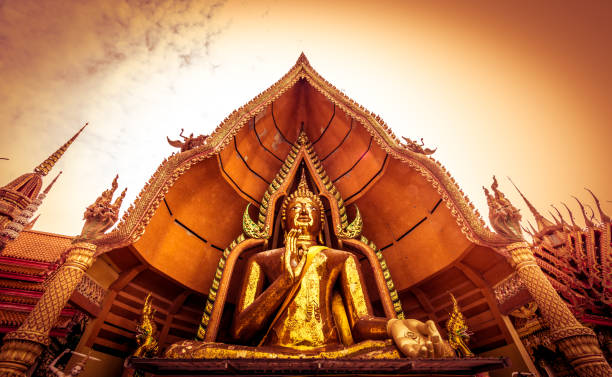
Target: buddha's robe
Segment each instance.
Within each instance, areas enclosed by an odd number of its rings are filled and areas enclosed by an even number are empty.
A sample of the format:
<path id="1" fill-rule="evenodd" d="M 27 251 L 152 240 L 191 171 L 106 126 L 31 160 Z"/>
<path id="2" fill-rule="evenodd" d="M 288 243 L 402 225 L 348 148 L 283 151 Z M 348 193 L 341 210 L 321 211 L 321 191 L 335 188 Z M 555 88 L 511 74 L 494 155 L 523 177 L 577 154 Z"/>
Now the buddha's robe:
<path id="1" fill-rule="evenodd" d="M 235 338 L 244 343 L 265 332 L 264 339 L 258 344 L 265 346 L 278 346 L 301 350 L 309 350 L 340 345 L 344 342 L 340 335 L 342 325 L 338 320 L 337 305 L 332 314 L 332 300 L 335 288 L 340 291 L 347 311 L 349 329 L 343 329 L 350 333 L 355 331 L 358 338 L 381 339 L 386 338 L 385 319 L 376 320 L 372 316 L 372 310 L 357 259 L 350 253 L 318 246 L 312 246 L 307 253 L 314 253 L 311 261 L 306 263 L 300 279 L 292 284 L 285 281 L 281 275 L 280 263 L 284 250 L 283 248 L 257 254 L 249 260 L 239 302 L 232 332 Z M 265 280 L 273 283 L 263 290 Z M 367 322 L 370 326 L 364 326 L 362 322 Z"/>

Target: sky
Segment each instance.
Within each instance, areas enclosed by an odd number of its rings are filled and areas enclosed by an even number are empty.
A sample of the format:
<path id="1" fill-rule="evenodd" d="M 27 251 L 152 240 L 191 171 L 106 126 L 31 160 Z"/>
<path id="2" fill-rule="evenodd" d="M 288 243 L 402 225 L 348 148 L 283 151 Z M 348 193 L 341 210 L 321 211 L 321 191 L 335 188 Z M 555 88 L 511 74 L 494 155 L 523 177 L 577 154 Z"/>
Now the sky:
<path id="1" fill-rule="evenodd" d="M 486 219 L 488 211 L 482 188 L 496 174 L 503 190 L 529 221 L 529 213 L 506 177 L 510 177 L 544 214 L 564 201 L 580 217 L 573 195 L 593 206 L 585 186 L 597 193 L 607 213 L 612 213 L 612 180 L 608 167 L 612 132 L 612 5 L 609 1 L 561 2 L 422 1 L 228 1 L 0 0 L 0 158 L 0 185 L 30 171 L 76 132 L 87 121 L 89 125 L 44 181 L 46 185 L 60 169 L 64 172 L 40 209 L 35 229 L 70 235 L 80 233 L 83 212 L 119 173 L 120 187 L 127 186 L 126 209 L 164 158 L 176 150 L 166 143 L 166 136 L 176 139 L 182 127 L 186 133 L 209 134 L 227 115 L 283 77 L 303 51 L 314 68 L 326 79 L 369 110 L 382 116 L 398 137 L 423 138 L 427 147 L 438 148 L 434 156 L 447 168 Z"/>

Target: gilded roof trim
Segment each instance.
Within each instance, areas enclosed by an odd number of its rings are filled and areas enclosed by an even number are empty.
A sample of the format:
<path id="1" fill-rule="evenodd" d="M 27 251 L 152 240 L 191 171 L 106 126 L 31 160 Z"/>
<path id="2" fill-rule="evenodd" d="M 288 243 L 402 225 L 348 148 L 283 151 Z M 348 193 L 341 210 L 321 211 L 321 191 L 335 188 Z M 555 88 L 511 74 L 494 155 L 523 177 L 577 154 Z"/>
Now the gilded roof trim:
<path id="1" fill-rule="evenodd" d="M 301 54 L 296 63 L 287 74 L 269 88 L 229 115 L 206 140 L 205 144 L 191 150 L 172 155 L 163 161 L 153 175 L 145 185 L 136 199 L 128 209 L 115 229 L 97 241 L 99 253 L 125 246 L 137 241 L 144 233 L 145 229 L 165 195 L 177 179 L 194 165 L 222 151 L 247 121 L 257 115 L 289 89 L 300 79 L 304 79 L 318 91 L 348 115 L 362 124 L 373 137 L 381 148 L 395 158 L 407 164 L 421 174 L 437 191 L 455 218 L 462 231 L 470 241 L 487 246 L 500 246 L 506 244 L 502 238 L 488 229 L 476 209 L 443 166 L 436 160 L 424 154 L 416 152 L 403 145 L 383 120 L 352 100 L 318 74 L 311 66 L 304 54 Z"/>

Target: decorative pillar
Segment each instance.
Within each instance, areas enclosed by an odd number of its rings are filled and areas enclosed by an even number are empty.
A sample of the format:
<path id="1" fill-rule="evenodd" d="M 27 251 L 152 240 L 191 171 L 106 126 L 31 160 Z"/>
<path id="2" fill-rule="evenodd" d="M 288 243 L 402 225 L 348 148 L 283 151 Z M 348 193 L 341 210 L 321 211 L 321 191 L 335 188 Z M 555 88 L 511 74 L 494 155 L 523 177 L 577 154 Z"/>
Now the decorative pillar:
<path id="1" fill-rule="evenodd" d="M 61 266 L 48 284 L 45 292 L 25 321 L 15 332 L 10 333 L 5 336 L 3 345 L 0 351 L 0 376 L 25 376 L 28 370 L 49 343 L 49 334 L 52 328 L 59 318 L 61 311 L 66 305 L 74 290 L 81 280 L 85 272 L 93 263 L 96 246 L 90 243 L 78 242 L 70 246 L 66 262 Z"/>
<path id="2" fill-rule="evenodd" d="M 606 361 L 600 348 L 595 333 L 590 329 L 584 326 L 576 319 L 543 272 L 537 264 L 533 252 L 527 242 L 517 242 L 509 245 L 505 248 L 509 255 L 508 260 L 529 292 L 540 308 L 540 312 L 550 329 L 551 337 L 558 347 L 568 360 L 576 372 L 583 377 L 605 377 L 612 376 L 612 369 Z"/>
<path id="3" fill-rule="evenodd" d="M 118 218 L 118 212 L 126 192 L 125 190 L 111 203 L 113 194 L 117 187 L 117 177 L 114 178 L 111 189 L 105 190 L 95 202 L 86 209 L 84 216 L 85 222 L 80 236 L 76 238 L 66 251 L 67 259 L 49 280 L 42 296 L 19 329 L 4 336 L 4 343 L 0 349 L 0 377 L 25 377 L 28 370 L 35 362 L 44 349 L 50 343 L 49 334 L 85 272 L 93 263 L 97 255 L 95 241 L 102 237 L 107 230 L 115 224 Z"/>
<path id="4" fill-rule="evenodd" d="M 521 216 L 519 212 L 499 189 L 497 180 L 493 176 L 492 193 L 483 186 L 489 208 L 489 218 L 492 226 L 499 237 L 499 251 L 507 257 L 509 262 L 539 307 L 541 315 L 551 330 L 551 337 L 579 376 L 584 377 L 607 377 L 612 376 L 612 369 L 605 359 L 593 331 L 583 326 L 579 323 L 538 265 L 530 246 L 524 239 L 520 224 Z"/>

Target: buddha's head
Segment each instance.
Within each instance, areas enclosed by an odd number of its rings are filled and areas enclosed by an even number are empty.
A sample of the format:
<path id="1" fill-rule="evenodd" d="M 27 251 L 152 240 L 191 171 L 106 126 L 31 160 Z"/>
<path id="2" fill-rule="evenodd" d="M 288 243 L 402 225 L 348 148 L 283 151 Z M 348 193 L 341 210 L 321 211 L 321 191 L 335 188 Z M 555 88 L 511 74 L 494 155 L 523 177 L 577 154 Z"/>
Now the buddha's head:
<path id="1" fill-rule="evenodd" d="M 314 240 L 320 232 L 324 223 L 324 216 L 323 205 L 318 195 L 309 190 L 304 174 L 303 172 L 301 179 L 297 189 L 284 200 L 281 209 L 282 222 L 285 233 L 293 229 L 300 230 L 300 238 L 306 239 L 307 238 Z"/>

